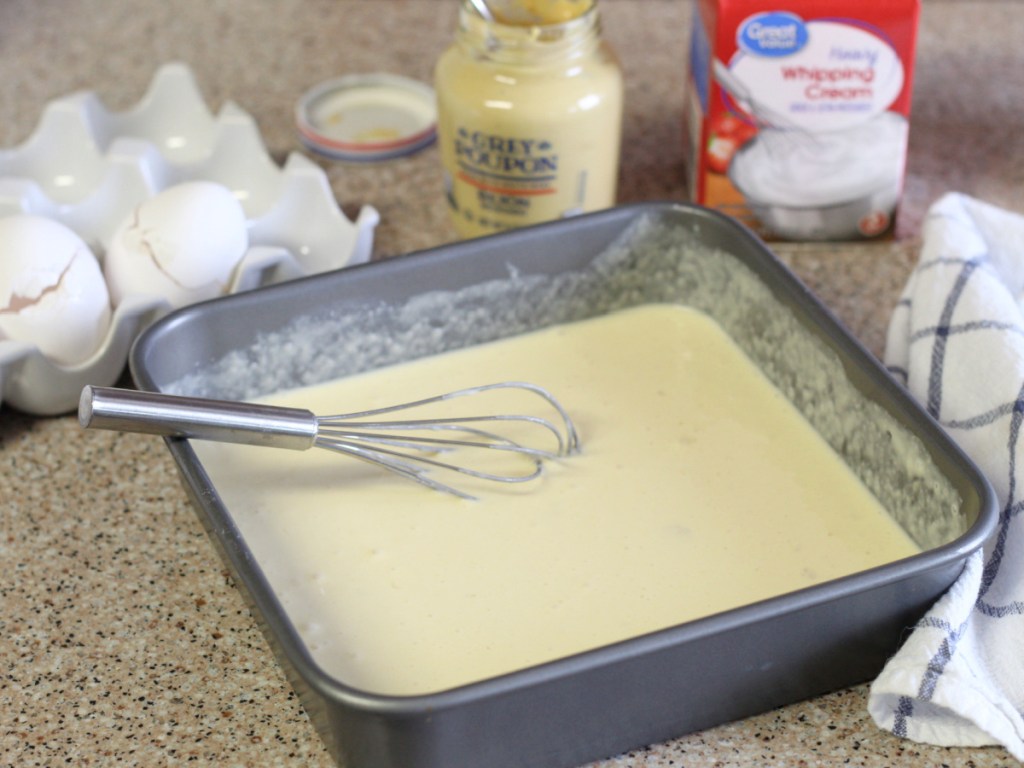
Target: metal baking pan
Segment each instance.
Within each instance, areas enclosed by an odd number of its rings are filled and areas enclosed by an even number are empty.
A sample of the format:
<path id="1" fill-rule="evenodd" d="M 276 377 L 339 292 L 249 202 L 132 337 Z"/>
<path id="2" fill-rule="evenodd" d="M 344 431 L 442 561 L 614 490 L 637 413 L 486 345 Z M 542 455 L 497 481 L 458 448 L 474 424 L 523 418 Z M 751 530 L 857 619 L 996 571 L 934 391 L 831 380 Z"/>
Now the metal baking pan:
<path id="1" fill-rule="evenodd" d="M 699 207 L 666 203 L 629 206 L 456 244 L 232 296 L 180 310 L 155 324 L 136 342 L 129 364 L 140 388 L 219 397 L 245 398 L 649 301 L 674 301 L 697 306 L 712 315 L 822 434 L 920 545 L 922 554 L 857 574 L 510 674 L 434 694 L 404 697 L 374 695 L 332 679 L 312 661 L 186 439 L 166 440 L 200 517 L 249 600 L 271 644 L 338 765 L 354 768 L 550 768 L 572 766 L 718 724 L 869 679 L 879 671 L 907 631 L 958 575 L 968 554 L 979 549 L 996 524 L 995 500 L 985 479 L 951 441 L 758 239 L 728 217 Z"/>

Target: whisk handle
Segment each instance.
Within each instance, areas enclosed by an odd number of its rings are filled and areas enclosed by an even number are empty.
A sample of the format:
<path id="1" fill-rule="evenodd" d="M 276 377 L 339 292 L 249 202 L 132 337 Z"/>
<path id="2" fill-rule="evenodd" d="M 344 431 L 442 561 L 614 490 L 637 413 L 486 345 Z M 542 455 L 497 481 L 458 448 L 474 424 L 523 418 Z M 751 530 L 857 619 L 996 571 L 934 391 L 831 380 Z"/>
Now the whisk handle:
<path id="1" fill-rule="evenodd" d="M 177 436 L 208 440 L 302 450 L 313 447 L 317 432 L 316 416 L 308 410 L 179 396 L 114 388 L 87 386 L 82 391 L 79 404 L 79 422 L 84 427 L 136 432 L 166 436 Z"/>

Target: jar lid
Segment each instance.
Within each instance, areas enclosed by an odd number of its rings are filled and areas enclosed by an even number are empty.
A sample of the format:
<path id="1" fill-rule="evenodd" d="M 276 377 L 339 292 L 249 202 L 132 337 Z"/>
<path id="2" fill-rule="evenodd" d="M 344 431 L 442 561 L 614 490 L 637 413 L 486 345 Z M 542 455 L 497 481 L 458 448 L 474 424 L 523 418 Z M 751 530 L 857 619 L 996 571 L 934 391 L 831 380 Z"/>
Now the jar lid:
<path id="1" fill-rule="evenodd" d="M 319 84 L 303 95 L 296 108 L 296 121 L 301 140 L 309 149 L 333 159 L 357 161 L 379 161 L 410 154 L 429 145 L 436 137 L 436 102 L 433 89 L 423 83 L 396 75 L 377 73 L 345 76 Z"/>

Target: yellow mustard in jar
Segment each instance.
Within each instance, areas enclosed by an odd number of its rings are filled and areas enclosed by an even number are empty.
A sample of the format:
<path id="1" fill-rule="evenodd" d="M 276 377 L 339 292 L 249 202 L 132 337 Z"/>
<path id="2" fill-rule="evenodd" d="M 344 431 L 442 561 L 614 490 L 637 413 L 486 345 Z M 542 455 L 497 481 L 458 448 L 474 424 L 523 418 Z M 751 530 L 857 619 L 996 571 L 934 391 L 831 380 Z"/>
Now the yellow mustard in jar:
<path id="1" fill-rule="evenodd" d="M 621 72 L 616 57 L 601 36 L 598 10 L 593 0 L 509 0 L 494 2 L 495 20 L 487 21 L 464 0 L 455 41 L 436 63 L 435 84 L 438 101 L 438 136 L 447 198 L 458 233 L 468 238 L 608 207 L 615 203 L 621 135 L 623 89 Z"/>
<path id="2" fill-rule="evenodd" d="M 565 22 L 580 16 L 595 5 L 595 0 L 487 0 L 487 6 L 494 17 L 502 23 L 517 25 L 552 24 Z"/>

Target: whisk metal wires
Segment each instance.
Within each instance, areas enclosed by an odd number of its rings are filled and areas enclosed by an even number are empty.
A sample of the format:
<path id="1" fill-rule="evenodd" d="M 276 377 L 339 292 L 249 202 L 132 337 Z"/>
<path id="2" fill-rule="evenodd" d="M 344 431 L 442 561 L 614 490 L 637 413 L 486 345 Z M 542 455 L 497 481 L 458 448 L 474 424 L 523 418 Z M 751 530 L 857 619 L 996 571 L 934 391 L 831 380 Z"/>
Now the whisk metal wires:
<path id="1" fill-rule="evenodd" d="M 81 394 L 78 420 L 84 428 L 98 428 L 300 450 L 317 447 L 365 461 L 439 491 L 470 499 L 476 497 L 435 476 L 440 471 L 501 483 L 524 483 L 541 477 L 544 462 L 579 451 L 579 437 L 573 422 L 561 404 L 545 388 L 526 382 L 510 381 L 462 389 L 406 403 L 352 413 L 318 416 L 305 409 L 179 396 L 114 388 L 85 386 Z M 409 411 L 502 389 L 522 391 L 546 403 L 549 414 L 499 413 L 404 418 Z M 490 455 L 499 454 L 512 460 L 493 468 L 491 460 L 464 462 L 461 458 L 480 451 Z M 521 434 L 542 435 L 550 446 L 545 449 L 523 439 Z"/>

